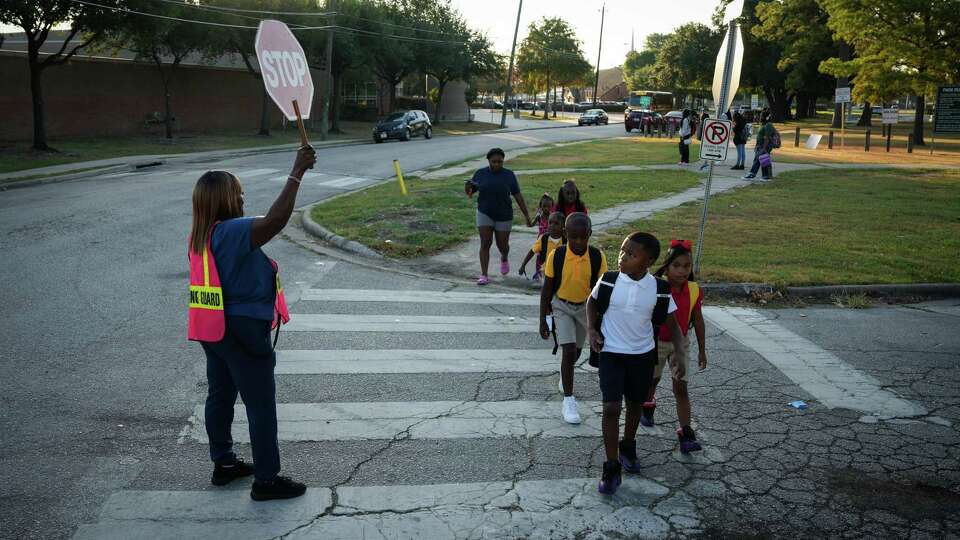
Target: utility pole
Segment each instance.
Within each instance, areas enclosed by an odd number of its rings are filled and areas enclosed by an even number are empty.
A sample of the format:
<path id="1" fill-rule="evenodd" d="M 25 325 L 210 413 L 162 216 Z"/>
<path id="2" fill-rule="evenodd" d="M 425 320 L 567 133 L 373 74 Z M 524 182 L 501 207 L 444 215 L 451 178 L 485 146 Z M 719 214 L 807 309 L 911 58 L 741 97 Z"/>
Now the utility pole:
<path id="1" fill-rule="evenodd" d="M 593 107 L 596 108 L 598 99 L 598 90 L 600 66 L 600 58 L 602 50 L 602 42 L 604 22 L 605 12 L 605 3 L 604 3 L 601 10 L 600 42 L 598 48 L 598 56 L 593 97 Z"/>
<path id="2" fill-rule="evenodd" d="M 506 128 L 506 116 L 509 99 L 511 95 L 512 75 L 513 76 L 516 45 L 523 0 L 520 0 L 518 9 L 514 35 L 513 40 L 506 82 L 506 87 L 502 110 L 500 126 L 502 128 Z"/>
<path id="3" fill-rule="evenodd" d="M 326 141 L 329 129 L 329 116 L 330 100 L 332 72 L 333 36 L 333 26 L 335 25 L 334 14 L 336 0 L 329 0 L 327 8 L 331 13 L 328 20 L 331 27 L 328 31 L 325 55 L 326 58 L 325 63 L 323 88 L 322 99 L 321 130 L 321 141 Z"/>

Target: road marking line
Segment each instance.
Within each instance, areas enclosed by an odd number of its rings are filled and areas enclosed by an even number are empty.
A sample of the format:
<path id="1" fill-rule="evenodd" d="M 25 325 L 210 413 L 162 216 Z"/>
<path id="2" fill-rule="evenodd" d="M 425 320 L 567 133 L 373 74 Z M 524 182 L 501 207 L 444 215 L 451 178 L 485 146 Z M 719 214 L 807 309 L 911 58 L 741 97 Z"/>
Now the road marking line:
<path id="1" fill-rule="evenodd" d="M 275 173 L 279 171 L 278 169 L 273 169 L 261 168 L 259 169 L 243 169 L 238 171 L 234 171 L 233 174 L 242 180 L 245 178 L 248 178 L 266 175 Z"/>
<path id="2" fill-rule="evenodd" d="M 551 354 L 549 349 L 466 350 L 277 350 L 276 374 L 366 374 L 370 373 L 389 374 L 414 373 L 465 373 L 502 372 L 557 373 L 559 368 L 559 357 Z"/>
<path id="3" fill-rule="evenodd" d="M 81 525 L 73 539 L 110 539 L 179 540 L 185 538 L 229 538 L 244 539 L 289 537 L 294 538 L 426 538 L 437 540 L 472 537 L 494 538 L 539 537 L 550 538 L 609 533 L 625 537 L 663 537 L 672 531 L 668 522 L 674 515 L 685 517 L 686 527 L 700 527 L 696 509 L 689 504 L 655 505 L 670 493 L 666 486 L 644 478 L 626 475 L 616 497 L 597 496 L 597 478 L 478 482 L 454 484 L 418 485 L 354 486 L 337 487 L 338 504 L 329 515 L 317 516 L 333 502 L 330 488 L 310 488 L 303 497 L 269 503 L 252 503 L 246 490 L 170 491 L 120 491 L 109 496 L 95 525 Z"/>
<path id="4" fill-rule="evenodd" d="M 304 291 L 302 300 L 352 302 L 392 302 L 415 303 L 462 303 L 471 304 L 539 306 L 540 297 L 532 295 L 488 293 L 424 291 L 425 290 L 367 290 L 345 289 L 309 289 Z"/>
<path id="5" fill-rule="evenodd" d="M 317 184 L 325 187 L 338 188 L 344 188 L 369 181 L 371 179 L 359 177 L 347 177 L 340 177 L 329 181 L 321 182 Z"/>
<path id="6" fill-rule="evenodd" d="M 600 414 L 603 403 L 587 401 L 578 403 L 583 422 L 578 425 L 566 424 L 561 417 L 561 403 L 557 401 L 410 401 L 400 402 L 283 403 L 277 405 L 278 439 L 285 441 L 334 441 L 391 439 L 408 431 L 410 439 L 460 439 L 524 437 L 560 438 L 601 437 Z M 244 406 L 237 404 L 232 429 L 234 441 L 249 443 L 249 431 Z M 207 443 L 204 421 L 204 404 L 196 407 L 189 429 L 189 437 L 195 441 Z"/>
<path id="7" fill-rule="evenodd" d="M 880 382 L 846 363 L 835 355 L 823 349 L 811 341 L 788 330 L 757 310 L 732 307 L 703 307 L 704 314 L 708 320 L 744 345 L 754 350 L 817 400 L 829 408 L 846 408 L 886 417 L 904 417 L 927 415 L 926 409 L 919 404 L 899 397 L 894 393 L 883 388 Z"/>
<path id="8" fill-rule="evenodd" d="M 539 324 L 534 318 L 498 316 L 489 317 L 444 316 L 371 315 L 302 314 L 292 314 L 291 322 L 283 326 L 283 330 L 289 332 L 388 332 L 423 333 L 427 332 L 448 333 L 536 333 Z"/>

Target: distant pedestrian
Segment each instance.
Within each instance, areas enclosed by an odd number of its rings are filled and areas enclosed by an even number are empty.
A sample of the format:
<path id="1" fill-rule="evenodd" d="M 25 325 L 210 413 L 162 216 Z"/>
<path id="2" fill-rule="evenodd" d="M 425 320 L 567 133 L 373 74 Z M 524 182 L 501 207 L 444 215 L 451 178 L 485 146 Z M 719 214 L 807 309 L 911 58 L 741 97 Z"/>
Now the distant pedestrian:
<path id="1" fill-rule="evenodd" d="M 703 133 L 706 121 L 710 116 L 704 111 L 697 122 L 697 140 L 702 143 L 703 137 Z M 704 170 L 709 164 L 709 160 L 703 159 L 699 168 L 700 171 Z"/>
<path id="2" fill-rule="evenodd" d="M 600 493 L 613 494 L 621 484 L 621 470 L 632 473 L 640 472 L 636 448 L 636 437 L 644 401 L 648 394 L 656 361 L 656 331 L 664 324 L 673 332 L 673 343 L 678 353 L 685 353 L 680 330 L 674 315 L 677 308 L 669 291 L 669 283 L 651 276 L 649 269 L 660 256 L 660 243 L 652 234 L 637 232 L 628 236 L 621 245 L 618 272 L 605 273 L 594 287 L 587 304 L 587 316 L 591 349 L 599 355 L 599 380 L 603 403 L 602 432 L 606 459 L 598 489 Z M 619 441 L 619 420 L 624 397 L 627 405 L 623 439 Z"/>
<path id="3" fill-rule="evenodd" d="M 738 110 L 733 116 L 733 141 L 736 148 L 737 156 L 737 163 L 730 169 L 735 170 L 744 170 L 745 166 L 745 148 L 747 140 L 747 124 L 745 118 Z"/>
<path id="4" fill-rule="evenodd" d="M 755 156 L 753 164 L 748 174 L 743 177 L 745 179 L 751 179 L 755 178 L 758 171 L 762 171 L 762 180 L 770 180 L 772 177 L 772 159 L 771 154 L 772 150 L 780 147 L 780 137 L 771 120 L 770 112 L 765 110 L 761 115 L 761 122 L 762 126 L 758 131 L 756 135 L 756 141 Z"/>
<path id="5" fill-rule="evenodd" d="M 495 237 L 498 250 L 501 256 L 500 273 L 505 276 L 510 273 L 509 256 L 509 239 L 513 224 L 513 205 L 510 196 L 514 198 L 526 221 L 527 226 L 533 225 L 516 177 L 512 171 L 503 167 L 505 154 L 501 148 L 492 148 L 486 155 L 489 166 L 476 171 L 471 179 L 465 182 L 465 191 L 468 197 L 472 197 L 474 193 L 478 193 L 477 203 L 476 222 L 480 239 L 479 260 L 482 273 L 477 280 L 478 285 L 485 285 L 489 283 L 488 271 L 491 247 Z"/>
<path id="6" fill-rule="evenodd" d="M 666 326 L 661 327 L 658 334 L 657 361 L 652 384 L 643 408 L 642 425 L 653 428 L 656 404 L 655 393 L 665 366 L 669 364 L 679 424 L 677 431 L 681 453 L 685 454 L 702 449 L 691 426 L 691 408 L 688 390 L 689 356 L 689 340 L 688 333 L 691 326 L 695 329 L 699 349 L 698 364 L 700 370 L 705 369 L 707 362 L 705 347 L 705 327 L 702 314 L 702 292 L 695 281 L 692 266 L 692 243 L 688 240 L 673 240 L 665 261 L 654 274 L 658 278 L 666 277 L 670 287 L 672 298 L 678 309 L 675 315 L 682 337 L 684 351 L 675 350 L 672 331 Z"/>
<path id="7" fill-rule="evenodd" d="M 548 229 L 536 239 L 521 264 L 518 274 L 522 276 L 526 275 L 526 265 L 532 258 L 536 257 L 535 268 L 535 272 L 532 278 L 535 282 L 539 282 L 542 277 L 542 266 L 546 259 L 556 248 L 565 243 L 564 232 L 564 220 L 563 215 L 559 212 L 553 212 L 548 219 L 549 225 Z"/>
<path id="8" fill-rule="evenodd" d="M 549 339 L 552 331 L 547 318 L 552 313 L 553 334 L 555 339 L 555 353 L 562 348 L 560 390 L 564 396 L 561 410 L 563 419 L 570 424 L 579 424 L 581 420 L 573 393 L 574 371 L 575 363 L 580 356 L 587 334 L 587 324 L 585 304 L 598 277 L 607 271 L 607 263 L 601 250 L 588 244 L 593 230 L 589 217 L 583 213 L 577 212 L 567 216 L 565 221 L 566 245 L 559 246 L 546 258 L 544 266 L 544 283 L 541 290 L 540 307 L 540 334 L 543 339 Z"/>
<path id="9" fill-rule="evenodd" d="M 682 115 L 679 136 L 680 137 L 679 144 L 680 160 L 679 165 L 682 167 L 689 165 L 689 147 L 692 141 L 692 134 L 691 111 L 688 109 L 684 109 Z"/>
<path id="10" fill-rule="evenodd" d="M 280 475 L 274 371 L 277 358 L 270 339 L 271 329 L 290 319 L 280 282 L 278 264 L 264 254 L 260 248 L 283 230 L 296 206 L 296 196 L 304 174 L 316 161 L 314 149 L 306 145 L 299 149 L 292 171 L 278 197 L 264 217 L 243 217 L 243 191 L 238 178 L 229 172 L 208 171 L 197 180 L 193 193 L 193 220 L 188 251 L 189 275 L 188 339 L 200 342 L 206 356 L 207 396 L 204 415 L 210 456 L 215 466 L 211 480 L 214 485 L 223 486 L 238 478 L 255 475 L 250 494 L 254 500 L 285 499 L 304 495 L 305 485 Z M 253 466 L 248 465 L 234 453 L 231 429 L 238 392 L 244 404 L 249 427 Z"/>
<path id="11" fill-rule="evenodd" d="M 580 192 L 574 180 L 572 179 L 566 179 L 563 183 L 552 211 L 559 211 L 566 217 L 577 212 L 588 214 L 588 207 L 582 202 Z"/>

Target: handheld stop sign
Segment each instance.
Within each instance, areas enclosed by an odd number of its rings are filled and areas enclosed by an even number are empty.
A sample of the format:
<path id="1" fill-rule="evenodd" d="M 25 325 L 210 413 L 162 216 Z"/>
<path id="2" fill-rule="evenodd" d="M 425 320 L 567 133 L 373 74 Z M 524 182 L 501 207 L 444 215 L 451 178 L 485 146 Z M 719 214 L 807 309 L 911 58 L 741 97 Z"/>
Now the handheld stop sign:
<path id="1" fill-rule="evenodd" d="M 314 95 L 314 86 L 305 54 L 300 44 L 286 25 L 282 22 L 274 20 L 262 20 L 259 26 L 255 43 L 255 49 L 266 91 L 288 120 L 297 122 L 302 145 L 307 145 L 308 141 L 302 119 L 309 119 Z"/>

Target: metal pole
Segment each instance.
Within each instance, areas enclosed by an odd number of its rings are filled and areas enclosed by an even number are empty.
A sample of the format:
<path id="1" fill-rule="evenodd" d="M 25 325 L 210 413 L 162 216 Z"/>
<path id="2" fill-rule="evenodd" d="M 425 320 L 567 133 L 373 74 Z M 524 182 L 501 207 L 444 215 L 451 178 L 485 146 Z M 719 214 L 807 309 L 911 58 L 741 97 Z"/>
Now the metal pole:
<path id="1" fill-rule="evenodd" d="M 600 60 L 602 49 L 602 42 L 605 12 L 605 4 L 604 2 L 601 12 L 601 19 L 600 36 L 598 48 L 598 60 L 596 69 L 595 82 L 593 97 L 593 107 L 596 108 L 598 99 L 598 89 L 600 66 Z"/>
<path id="2" fill-rule="evenodd" d="M 506 116 L 508 104 L 511 93 L 512 76 L 514 68 L 514 64 L 517 38 L 519 26 L 523 0 L 520 0 L 518 9 L 512 46 L 506 82 L 506 87 L 500 123 L 501 128 L 506 128 Z"/>
<path id="3" fill-rule="evenodd" d="M 325 63 L 322 101 L 321 122 L 321 130 L 320 137 L 321 141 L 327 140 L 329 128 L 329 113 L 332 70 L 333 38 L 332 28 L 328 33 L 327 38 L 325 56 L 326 58 Z M 336 9 L 336 0 L 329 0 L 328 5 L 328 10 L 332 12 Z M 334 16 L 332 13 L 329 18 L 329 26 L 335 26 Z"/>
<path id="4" fill-rule="evenodd" d="M 716 107 L 718 111 L 726 105 L 730 84 L 732 65 L 734 61 L 736 36 L 738 28 L 734 20 L 728 24 L 727 47 L 727 56 L 725 60 L 719 102 Z M 694 273 L 699 276 L 703 250 L 704 234 L 708 211 L 708 206 L 715 164 L 714 160 L 710 160 L 702 210 L 694 263 Z"/>

